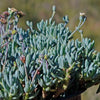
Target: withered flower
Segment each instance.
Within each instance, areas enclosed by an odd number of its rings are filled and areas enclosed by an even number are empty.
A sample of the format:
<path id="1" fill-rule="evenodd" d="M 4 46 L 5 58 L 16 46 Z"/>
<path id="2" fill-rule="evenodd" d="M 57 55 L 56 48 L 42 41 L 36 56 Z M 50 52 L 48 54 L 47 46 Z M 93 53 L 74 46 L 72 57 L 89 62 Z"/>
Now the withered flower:
<path id="1" fill-rule="evenodd" d="M 9 15 L 8 11 L 6 11 L 2 13 L 3 16 L 8 17 Z"/>
<path id="2" fill-rule="evenodd" d="M 11 13 L 17 12 L 18 10 L 14 8 L 8 8 L 8 12 Z"/>
<path id="3" fill-rule="evenodd" d="M 23 54 L 20 58 L 20 59 L 24 64 L 26 60 L 26 59 L 24 55 Z"/>
<path id="4" fill-rule="evenodd" d="M 1 18 L 0 21 L 1 23 L 6 24 L 7 22 L 5 18 Z"/>
<path id="5" fill-rule="evenodd" d="M 0 19 L 2 18 L 6 18 L 5 17 L 4 15 L 0 15 Z"/>
<path id="6" fill-rule="evenodd" d="M 19 18 L 23 17 L 25 15 L 22 11 L 18 11 L 18 13 L 17 13 Z"/>

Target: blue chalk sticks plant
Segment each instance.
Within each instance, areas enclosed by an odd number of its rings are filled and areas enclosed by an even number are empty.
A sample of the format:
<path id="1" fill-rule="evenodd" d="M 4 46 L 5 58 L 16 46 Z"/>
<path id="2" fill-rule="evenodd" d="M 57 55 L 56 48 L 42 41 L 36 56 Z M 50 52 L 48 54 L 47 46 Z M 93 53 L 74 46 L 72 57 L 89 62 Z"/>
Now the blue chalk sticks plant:
<path id="1" fill-rule="evenodd" d="M 33 29 L 33 23 L 30 21 L 26 21 L 26 23 L 28 27 L 25 31 L 24 29 L 18 27 L 18 23 L 20 18 L 24 16 L 24 13 L 14 8 L 8 8 L 8 11 L 3 12 L 0 16 L 0 98 L 4 100 L 56 100 L 58 98 L 67 98 L 75 96 L 82 93 L 83 92 L 88 88 L 94 85 L 99 84 L 100 84 L 100 52 L 97 52 L 94 48 L 94 41 L 86 37 L 85 39 L 83 36 L 83 31 L 80 29 L 86 20 L 86 18 L 85 13 L 80 13 L 79 22 L 78 26 L 76 27 L 74 31 L 69 30 L 69 27 L 67 27 L 69 20 L 68 16 L 64 16 L 63 19 L 63 23 L 59 23 L 57 24 L 53 19 L 53 18 L 55 14 L 55 6 L 53 6 L 53 11 L 52 15 L 49 20 L 42 20 L 38 23 L 37 24 L 37 29 Z M 79 32 L 81 37 L 81 40 L 75 39 L 73 39 L 73 35 L 78 32 Z M 97 93 L 100 92 L 100 86 L 97 92 Z"/>

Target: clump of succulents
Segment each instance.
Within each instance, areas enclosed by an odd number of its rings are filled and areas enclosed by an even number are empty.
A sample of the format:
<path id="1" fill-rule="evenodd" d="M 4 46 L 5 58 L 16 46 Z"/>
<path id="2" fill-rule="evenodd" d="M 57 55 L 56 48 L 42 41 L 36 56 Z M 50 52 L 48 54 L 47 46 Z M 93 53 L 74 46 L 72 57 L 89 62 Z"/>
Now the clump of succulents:
<path id="1" fill-rule="evenodd" d="M 91 41 L 91 39 L 85 38 L 83 37 L 83 33 L 80 29 L 86 20 L 86 17 L 84 13 L 80 13 L 79 22 L 78 26 L 77 26 L 73 32 L 69 30 L 69 27 L 65 26 L 68 24 L 69 20 L 68 16 L 64 16 L 63 19 L 63 23 L 58 23 L 57 25 L 53 19 L 55 12 L 55 6 L 53 6 L 53 12 L 51 18 L 48 20 L 42 20 L 38 23 L 37 24 L 37 29 L 33 29 L 33 24 L 31 21 L 27 21 L 26 23 L 28 27 L 27 31 L 23 29 L 18 27 L 18 22 L 20 17 L 24 16 L 24 13 L 21 11 L 19 11 L 14 8 L 8 8 L 8 11 L 4 12 L 0 15 L 0 98 L 6 100 L 17 100 L 19 99 L 24 100 L 31 99 L 29 100 L 36 99 L 38 100 L 45 99 L 51 100 L 59 97 L 60 98 L 64 98 L 73 96 L 83 92 L 84 91 L 88 88 L 93 85 L 99 84 L 100 82 L 100 53 L 95 50 L 94 47 L 94 41 Z M 81 36 L 81 40 L 76 39 L 75 41 L 73 38 L 73 34 L 77 32 L 79 32 Z M 99 92 L 100 90 L 99 88 L 97 92 Z"/>

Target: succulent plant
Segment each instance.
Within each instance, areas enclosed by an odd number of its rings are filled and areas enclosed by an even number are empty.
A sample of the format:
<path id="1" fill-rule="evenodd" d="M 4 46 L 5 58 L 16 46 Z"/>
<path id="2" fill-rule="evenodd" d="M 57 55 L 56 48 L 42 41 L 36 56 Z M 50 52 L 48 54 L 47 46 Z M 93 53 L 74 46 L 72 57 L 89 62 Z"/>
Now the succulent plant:
<path id="1" fill-rule="evenodd" d="M 94 41 L 91 41 L 91 39 L 85 38 L 83 36 L 83 31 L 80 29 L 86 20 L 86 17 L 84 13 L 80 13 L 79 22 L 78 26 L 77 26 L 73 32 L 69 30 L 69 27 L 65 26 L 68 24 L 69 20 L 68 16 L 64 16 L 63 19 L 64 23 L 59 23 L 57 24 L 53 19 L 55 12 L 55 6 L 53 6 L 53 11 L 52 15 L 49 20 L 42 20 L 38 23 L 37 24 L 37 29 L 33 29 L 33 23 L 30 21 L 26 21 L 26 23 L 28 27 L 29 28 L 25 30 L 23 29 L 18 27 L 18 24 L 19 18 L 23 16 L 25 14 L 21 11 L 19 11 L 14 8 L 8 8 L 8 11 L 7 11 L 0 16 L 0 98 L 2 98 L 5 100 L 16 100 L 21 99 L 25 100 L 30 99 L 30 100 L 35 99 L 41 100 L 42 99 L 46 99 L 49 97 L 50 100 L 54 99 L 58 97 L 63 98 L 73 95 L 75 95 L 82 92 L 91 86 L 100 83 L 100 53 L 95 50 L 94 47 Z M 81 40 L 77 39 L 73 39 L 73 34 L 77 32 L 81 34 Z M 72 90 L 74 86 L 75 90 L 73 93 Z M 100 88 L 99 88 L 97 92 L 99 92 Z"/>

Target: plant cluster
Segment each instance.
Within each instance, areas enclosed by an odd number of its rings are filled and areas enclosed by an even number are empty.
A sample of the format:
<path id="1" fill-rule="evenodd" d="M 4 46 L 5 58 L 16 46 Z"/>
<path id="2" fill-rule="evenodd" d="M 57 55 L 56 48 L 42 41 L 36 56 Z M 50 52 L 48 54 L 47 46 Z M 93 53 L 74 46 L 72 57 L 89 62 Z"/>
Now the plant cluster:
<path id="1" fill-rule="evenodd" d="M 73 86 L 77 86 L 76 91 L 74 94 L 72 91 L 69 93 L 73 95 L 77 92 L 81 92 L 79 90 L 79 86 L 83 86 L 86 89 L 91 86 L 100 83 L 100 53 L 95 50 L 94 47 L 94 41 L 91 41 L 91 39 L 85 38 L 83 37 L 83 33 L 80 29 L 86 20 L 86 17 L 84 13 L 80 13 L 79 22 L 78 26 L 77 26 L 73 32 L 68 29 L 70 28 L 65 26 L 68 24 L 69 20 L 68 16 L 63 16 L 63 21 L 65 22 L 56 24 L 53 20 L 53 19 L 55 12 L 55 6 L 53 6 L 53 12 L 51 18 L 48 20 L 42 20 L 38 23 L 37 24 L 37 29 L 33 29 L 33 24 L 31 21 L 27 21 L 26 23 L 28 27 L 27 31 L 23 29 L 18 27 L 18 22 L 20 17 L 24 16 L 24 13 L 21 11 L 19 11 L 14 8 L 8 8 L 8 11 L 4 12 L 0 16 L 0 98 L 2 98 L 6 100 L 16 100 L 21 99 L 25 100 L 30 99 L 38 99 L 36 100 L 47 99 L 49 96 L 49 99 L 53 99 L 59 97 L 63 97 L 61 98 L 67 97 L 67 90 L 72 89 Z M 73 38 L 73 34 L 77 32 L 79 32 L 81 36 L 81 40 L 79 41 L 78 39 L 74 40 Z M 98 91 L 96 92 L 99 92 L 99 88 Z"/>

